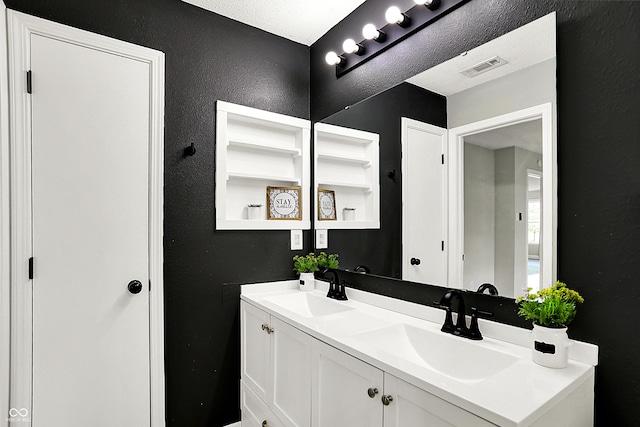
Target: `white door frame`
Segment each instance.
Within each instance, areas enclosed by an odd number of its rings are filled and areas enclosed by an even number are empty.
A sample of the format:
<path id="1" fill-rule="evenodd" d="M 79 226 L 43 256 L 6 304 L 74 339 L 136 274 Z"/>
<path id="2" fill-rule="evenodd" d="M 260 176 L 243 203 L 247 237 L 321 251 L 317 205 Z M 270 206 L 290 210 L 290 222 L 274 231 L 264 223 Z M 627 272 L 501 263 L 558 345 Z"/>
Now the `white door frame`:
<path id="1" fill-rule="evenodd" d="M 32 282 L 28 276 L 28 260 L 32 256 L 31 213 L 31 99 L 26 90 L 26 73 L 30 68 L 30 39 L 32 34 L 38 35 L 148 63 L 150 68 L 150 82 L 149 211 L 149 274 L 151 285 L 149 294 L 151 427 L 165 426 L 163 279 L 163 185 L 164 99 L 164 53 L 9 10 L 8 15 L 10 138 L 10 212 L 12 220 L 10 234 L 10 285 L 3 282 L 3 295 L 8 287 L 11 295 L 10 336 L 10 375 L 9 408 L 26 408 L 31 414 L 32 402 Z M 3 214 L 6 207 L 3 192 Z M 6 176 L 3 169 L 3 190 Z M 5 419 L 5 413 L 1 413 L 0 419 Z M 28 422 L 22 425 L 32 425 Z"/>
<path id="2" fill-rule="evenodd" d="M 409 258 L 406 246 L 407 238 L 410 233 L 408 229 L 405 209 L 407 197 L 409 193 L 406 171 L 408 170 L 408 131 L 411 128 L 430 133 L 441 137 L 442 149 L 443 156 L 446 152 L 448 144 L 447 129 L 401 116 L 401 145 L 402 197 L 402 260 L 401 264 L 402 272 L 402 279 L 407 280 L 406 273 L 411 267 Z M 449 195 L 448 188 L 448 160 L 443 165 L 442 193 L 444 197 L 444 202 L 442 208 L 442 223 L 443 231 L 441 240 L 445 241 L 445 248 L 444 253 L 445 261 L 448 265 L 448 257 L 449 245 L 447 233 L 449 225 L 448 204 L 447 199 Z M 449 286 L 450 278 L 448 272 L 449 268 L 445 266 L 445 286 Z"/>
<path id="3" fill-rule="evenodd" d="M 543 174 L 552 179 L 542 179 L 542 228 L 540 238 L 541 270 L 541 279 L 542 287 L 552 286 L 556 279 L 556 262 L 557 216 L 557 198 L 556 191 L 557 183 L 555 122 L 553 114 L 554 109 L 550 102 L 513 112 L 457 127 L 449 130 L 449 157 L 450 161 L 449 176 L 450 195 L 449 200 L 449 210 L 451 218 L 449 232 L 449 278 L 451 287 L 462 287 L 463 281 L 464 229 L 464 154 L 463 143 L 466 136 L 507 126 L 539 119 L 542 121 L 542 166 Z"/>
<path id="4" fill-rule="evenodd" d="M 0 6 L 0 425 L 8 425 L 7 418 L 9 413 L 10 343 L 10 306 L 10 238 L 9 153 L 9 124 L 8 83 L 8 71 L 6 13 L 6 7 L 3 1 Z"/>

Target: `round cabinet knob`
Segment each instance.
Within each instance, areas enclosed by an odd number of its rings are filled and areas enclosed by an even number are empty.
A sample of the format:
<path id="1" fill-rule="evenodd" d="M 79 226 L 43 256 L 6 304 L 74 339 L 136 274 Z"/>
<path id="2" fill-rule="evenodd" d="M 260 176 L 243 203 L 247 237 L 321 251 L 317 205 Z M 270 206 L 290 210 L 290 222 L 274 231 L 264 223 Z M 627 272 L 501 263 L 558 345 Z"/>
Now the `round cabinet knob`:
<path id="1" fill-rule="evenodd" d="M 377 388 L 369 388 L 368 391 L 368 395 L 370 398 L 374 398 L 378 393 L 379 392 Z"/>
<path id="2" fill-rule="evenodd" d="M 141 282 L 137 280 L 132 280 L 134 281 L 129 282 L 128 287 L 129 292 L 132 294 L 137 294 L 141 292 L 143 288 L 143 286 Z"/>
<path id="3" fill-rule="evenodd" d="M 410 262 L 412 266 L 413 265 L 420 265 L 421 261 L 420 259 L 416 258 L 411 258 Z"/>
<path id="4" fill-rule="evenodd" d="M 386 406 L 388 406 L 393 400 L 392 396 L 390 395 L 383 395 L 381 399 L 383 404 Z"/>

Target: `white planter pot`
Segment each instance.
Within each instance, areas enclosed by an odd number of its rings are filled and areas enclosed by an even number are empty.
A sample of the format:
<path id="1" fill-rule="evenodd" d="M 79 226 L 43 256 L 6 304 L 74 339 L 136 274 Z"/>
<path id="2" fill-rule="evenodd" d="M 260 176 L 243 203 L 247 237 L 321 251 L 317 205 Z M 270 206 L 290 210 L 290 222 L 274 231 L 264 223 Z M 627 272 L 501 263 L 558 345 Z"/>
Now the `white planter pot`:
<path id="1" fill-rule="evenodd" d="M 262 216 L 262 205 L 248 205 L 247 207 L 248 215 L 248 219 L 251 220 L 260 220 Z"/>
<path id="2" fill-rule="evenodd" d="M 551 328 L 538 325 L 534 323 L 532 334 L 532 360 L 539 365 L 552 368 L 565 368 L 568 363 L 568 347 L 572 345 L 572 341 L 568 337 L 566 327 L 562 328 Z"/>
<path id="3" fill-rule="evenodd" d="M 300 273 L 299 284 L 299 289 L 302 291 L 313 291 L 315 288 L 315 281 L 314 274 L 312 273 Z"/>

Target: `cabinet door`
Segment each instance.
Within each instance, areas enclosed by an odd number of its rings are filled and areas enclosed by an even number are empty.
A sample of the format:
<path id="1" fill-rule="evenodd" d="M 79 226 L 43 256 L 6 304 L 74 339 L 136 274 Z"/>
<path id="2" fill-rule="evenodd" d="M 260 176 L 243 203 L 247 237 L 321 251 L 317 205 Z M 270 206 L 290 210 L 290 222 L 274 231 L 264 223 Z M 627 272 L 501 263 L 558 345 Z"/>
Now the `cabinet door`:
<path id="1" fill-rule="evenodd" d="M 384 427 L 413 427 L 418 426 L 441 427 L 448 427 L 455 426 L 460 427 L 493 426 L 495 425 L 439 398 L 425 391 L 389 374 L 384 374 L 385 394 L 393 399 L 388 406 L 384 406 Z"/>
<path id="2" fill-rule="evenodd" d="M 268 402 L 273 412 L 282 420 L 285 425 L 293 427 L 309 427 L 311 410 L 311 344 L 313 340 L 310 336 L 303 332 L 272 316 L 271 323 L 273 330 L 271 337 L 273 386 L 270 390 L 271 395 Z"/>
<path id="3" fill-rule="evenodd" d="M 269 327 L 270 317 L 267 313 L 257 308 L 252 305 L 242 301 L 241 306 L 241 378 L 255 393 L 263 402 L 268 402 L 268 391 L 270 388 L 271 368 L 271 351 L 270 346 L 271 336 L 263 325 Z"/>
<path id="4" fill-rule="evenodd" d="M 378 369 L 315 339 L 312 346 L 313 350 L 312 358 L 313 362 L 312 371 L 312 427 L 382 427 L 383 406 L 381 400 L 381 395 L 383 388 L 383 373 Z M 372 398 L 368 396 L 368 392 L 370 388 L 380 391 Z"/>

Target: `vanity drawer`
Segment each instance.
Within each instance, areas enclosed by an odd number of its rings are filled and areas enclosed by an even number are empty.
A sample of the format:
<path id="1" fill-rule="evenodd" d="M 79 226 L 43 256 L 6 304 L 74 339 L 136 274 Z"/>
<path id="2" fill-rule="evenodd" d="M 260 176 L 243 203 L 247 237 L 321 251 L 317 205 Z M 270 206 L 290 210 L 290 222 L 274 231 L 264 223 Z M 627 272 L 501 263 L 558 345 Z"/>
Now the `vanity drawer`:
<path id="1" fill-rule="evenodd" d="M 262 400 L 242 381 L 241 384 L 241 409 L 242 427 L 285 427 L 285 425 L 273 414 Z"/>

